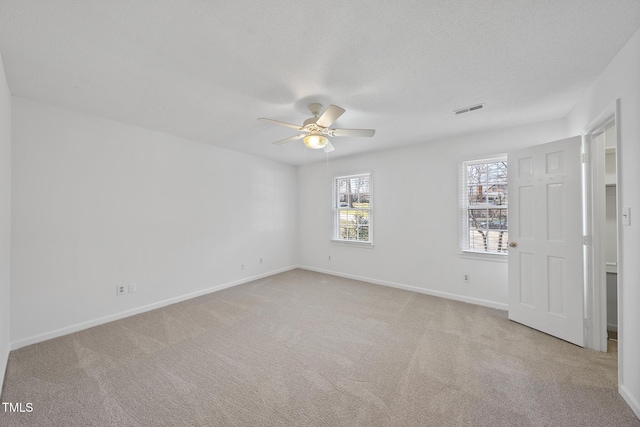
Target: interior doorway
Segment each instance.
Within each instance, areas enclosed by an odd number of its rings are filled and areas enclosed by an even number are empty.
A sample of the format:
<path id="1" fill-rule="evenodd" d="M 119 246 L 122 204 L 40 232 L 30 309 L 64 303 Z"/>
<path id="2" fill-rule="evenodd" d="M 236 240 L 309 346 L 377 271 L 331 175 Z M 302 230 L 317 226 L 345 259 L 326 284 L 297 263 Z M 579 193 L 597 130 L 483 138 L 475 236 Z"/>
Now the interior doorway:
<path id="1" fill-rule="evenodd" d="M 601 235 L 600 250 L 604 252 L 604 277 L 600 277 L 598 286 L 605 289 L 604 295 L 605 297 L 606 325 L 607 351 L 617 351 L 618 314 L 617 267 L 618 262 L 617 247 L 617 164 L 616 160 L 617 142 L 615 119 L 605 124 L 604 128 L 594 134 L 595 145 L 600 152 L 599 156 L 604 156 L 604 200 L 600 200 L 600 203 L 604 202 L 604 222 L 599 224 Z"/>
<path id="2" fill-rule="evenodd" d="M 601 351 L 617 352 L 619 323 L 618 302 L 620 282 L 618 274 L 619 266 L 618 223 L 619 201 L 619 185 L 617 113 L 618 107 L 616 103 L 589 127 L 585 134 L 590 169 L 588 173 L 587 202 L 586 206 L 588 223 L 585 235 L 591 237 L 591 245 L 586 246 L 585 254 L 587 269 L 586 294 L 586 329 L 587 347 Z"/>

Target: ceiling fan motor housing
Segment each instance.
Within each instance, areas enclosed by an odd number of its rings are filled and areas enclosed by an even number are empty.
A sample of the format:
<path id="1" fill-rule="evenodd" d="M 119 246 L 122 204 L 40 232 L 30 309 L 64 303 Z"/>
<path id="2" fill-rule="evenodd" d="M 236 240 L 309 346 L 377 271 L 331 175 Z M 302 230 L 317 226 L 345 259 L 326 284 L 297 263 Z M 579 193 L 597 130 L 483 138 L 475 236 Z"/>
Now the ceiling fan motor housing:
<path id="1" fill-rule="evenodd" d="M 310 125 L 315 125 L 317 118 L 318 117 L 313 117 L 306 119 L 303 123 L 302 129 Z"/>
<path id="2" fill-rule="evenodd" d="M 323 105 L 319 103 L 310 103 L 308 109 L 309 107 L 310 112 L 316 117 L 318 117 L 320 113 L 323 109 Z"/>

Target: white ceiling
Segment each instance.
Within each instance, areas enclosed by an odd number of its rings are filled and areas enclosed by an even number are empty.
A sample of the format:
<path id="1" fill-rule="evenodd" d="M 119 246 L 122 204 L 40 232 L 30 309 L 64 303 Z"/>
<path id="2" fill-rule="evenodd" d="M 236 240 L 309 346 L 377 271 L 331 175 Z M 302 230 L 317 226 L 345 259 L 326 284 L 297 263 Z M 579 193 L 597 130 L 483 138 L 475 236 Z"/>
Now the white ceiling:
<path id="1" fill-rule="evenodd" d="M 305 149 L 301 141 L 275 147 L 271 142 L 297 134 L 295 130 L 256 121 L 259 116 L 300 124 L 311 115 L 306 108 L 310 102 L 333 103 L 347 109 L 335 126 L 350 128 L 376 128 L 374 138 L 333 138 L 334 157 L 428 141 L 452 135 L 562 118 L 640 26 L 640 0 L 468 0 L 464 1 L 402 0 L 389 1 L 337 0 L 206 1 L 202 0 L 0 0 L 0 48 L 11 93 L 190 139 L 296 165 L 305 163 Z M 485 109 L 455 117 L 453 110 L 477 103 L 485 103 Z M 307 150 L 306 162 L 325 160 L 324 152 Z"/>

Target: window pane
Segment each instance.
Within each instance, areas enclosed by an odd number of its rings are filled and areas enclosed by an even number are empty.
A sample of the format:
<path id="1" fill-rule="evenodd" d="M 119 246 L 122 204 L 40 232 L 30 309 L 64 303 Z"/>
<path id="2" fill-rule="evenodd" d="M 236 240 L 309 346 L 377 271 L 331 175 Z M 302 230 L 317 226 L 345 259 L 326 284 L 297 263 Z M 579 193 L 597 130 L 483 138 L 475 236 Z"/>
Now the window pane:
<path id="1" fill-rule="evenodd" d="M 480 232 L 477 230 L 470 230 L 469 239 L 469 249 L 478 251 L 485 250 L 484 240 L 485 236 L 485 232 Z"/>
<path id="2" fill-rule="evenodd" d="M 467 181 L 469 185 L 479 184 L 486 181 L 485 164 L 472 164 L 467 166 L 467 173 L 468 177 Z"/>
<path id="3" fill-rule="evenodd" d="M 489 214 L 488 229 L 503 230 L 503 231 L 507 230 L 507 213 L 506 209 L 489 209 Z"/>
<path id="4" fill-rule="evenodd" d="M 507 253 L 508 232 L 505 230 L 469 230 L 469 250 L 502 253 Z"/>
<path id="5" fill-rule="evenodd" d="M 342 239 L 350 240 L 355 238 L 355 227 L 341 226 L 341 231 L 340 235 Z"/>
<path id="6" fill-rule="evenodd" d="M 481 229 L 483 230 L 488 228 L 488 213 L 486 209 L 468 209 L 469 217 L 469 228 L 474 230 Z"/>
<path id="7" fill-rule="evenodd" d="M 367 226 L 361 226 L 358 233 L 359 235 L 359 240 L 368 240 L 369 232 L 369 227 Z"/>
<path id="8" fill-rule="evenodd" d="M 346 222 L 351 225 L 351 224 L 355 224 L 355 212 L 352 210 L 346 212 Z"/>
<path id="9" fill-rule="evenodd" d="M 495 163 L 491 163 L 487 164 L 488 182 L 494 184 L 507 184 L 507 173 L 506 162 L 497 162 Z"/>
<path id="10" fill-rule="evenodd" d="M 361 205 L 360 207 L 363 207 L 368 208 L 369 202 L 369 193 L 360 193 L 358 196 L 357 203 Z"/>
<path id="11" fill-rule="evenodd" d="M 349 198 L 347 202 L 349 203 L 349 207 L 353 207 L 353 202 L 357 202 L 358 198 L 358 185 L 357 180 L 353 179 L 348 179 L 347 182 L 347 192 L 349 196 Z"/>
<path id="12" fill-rule="evenodd" d="M 356 215 L 356 223 L 359 225 L 368 225 L 368 212 L 366 211 L 359 211 Z"/>
<path id="13" fill-rule="evenodd" d="M 347 184 L 346 180 L 339 180 L 338 192 L 344 197 L 344 194 L 346 194 Z"/>
<path id="14" fill-rule="evenodd" d="M 508 232 L 505 230 L 490 230 L 488 233 L 487 245 L 488 245 L 486 250 L 492 252 L 505 253 L 507 252 Z"/>
<path id="15" fill-rule="evenodd" d="M 469 204 L 470 206 L 482 204 L 486 203 L 485 192 L 484 186 L 480 185 L 469 186 L 468 197 L 469 195 Z"/>
<path id="16" fill-rule="evenodd" d="M 487 203 L 493 205 L 507 205 L 507 185 L 503 184 L 495 184 L 487 187 L 485 194 Z"/>

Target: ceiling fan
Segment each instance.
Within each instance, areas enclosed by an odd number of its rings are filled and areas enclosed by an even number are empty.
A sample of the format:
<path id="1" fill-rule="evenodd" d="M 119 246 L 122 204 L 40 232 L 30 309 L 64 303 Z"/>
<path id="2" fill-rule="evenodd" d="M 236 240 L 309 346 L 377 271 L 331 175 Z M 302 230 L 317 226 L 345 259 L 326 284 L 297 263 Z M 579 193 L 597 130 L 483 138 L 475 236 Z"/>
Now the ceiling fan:
<path id="1" fill-rule="evenodd" d="M 265 118 L 259 118 L 258 120 L 295 129 L 303 133 L 272 143 L 278 145 L 301 139 L 302 139 L 307 147 L 314 149 L 318 149 L 322 148 L 326 153 L 334 150 L 333 146 L 327 137 L 341 137 L 345 136 L 358 137 L 372 137 L 375 133 L 375 129 L 338 129 L 329 127 L 346 111 L 342 108 L 335 105 L 331 105 L 321 114 L 323 107 L 320 103 L 311 103 L 308 108 L 314 116 L 304 121 L 302 126 L 276 120 Z"/>

